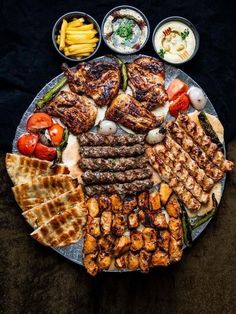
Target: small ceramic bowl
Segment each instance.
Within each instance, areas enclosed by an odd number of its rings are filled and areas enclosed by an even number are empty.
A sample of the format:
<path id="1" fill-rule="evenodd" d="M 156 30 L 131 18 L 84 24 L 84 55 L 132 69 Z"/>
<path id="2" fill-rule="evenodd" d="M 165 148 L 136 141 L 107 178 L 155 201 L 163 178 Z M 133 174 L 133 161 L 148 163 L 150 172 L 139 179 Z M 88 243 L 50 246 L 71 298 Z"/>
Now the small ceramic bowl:
<path id="1" fill-rule="evenodd" d="M 162 20 L 155 28 L 152 37 L 152 41 L 153 47 L 155 51 L 158 55 L 158 57 L 168 63 L 175 65 L 180 65 L 185 63 L 191 60 L 196 54 L 198 50 L 199 46 L 200 40 L 198 32 L 196 28 L 190 21 L 185 18 L 178 16 L 172 16 Z M 190 56 L 190 57 L 185 60 L 178 62 L 172 62 L 165 59 L 164 57 L 160 56 L 159 52 L 157 50 L 155 43 L 155 37 L 157 32 L 160 28 L 160 27 L 169 22 L 175 22 L 173 21 L 181 22 L 187 26 L 192 31 L 195 38 L 195 46 L 194 50 Z"/>
<path id="2" fill-rule="evenodd" d="M 76 11 L 74 12 L 70 12 L 63 15 L 58 19 L 54 25 L 52 32 L 52 41 L 55 48 L 60 55 L 66 59 L 72 61 L 78 62 L 86 60 L 90 58 L 96 53 L 100 46 L 101 42 L 101 30 L 98 23 L 97 22 L 94 18 L 87 14 L 83 12 Z M 99 40 L 97 43 L 95 50 L 88 56 L 84 57 L 79 60 L 75 58 L 69 56 L 65 56 L 63 52 L 59 50 L 58 44 L 56 42 L 56 38 L 59 33 L 63 19 L 64 19 L 68 22 L 72 21 L 74 17 L 75 18 L 81 18 L 83 17 L 87 23 L 92 23 L 97 31 L 97 36 Z"/>
<path id="3" fill-rule="evenodd" d="M 103 20 L 101 28 L 102 34 L 103 39 L 106 45 L 112 50 L 117 53 L 127 55 L 125 54 L 130 54 L 135 53 L 142 49 L 146 44 L 150 35 L 150 26 L 147 17 L 138 9 L 132 6 L 126 5 L 120 5 L 122 6 L 118 6 L 109 11 L 105 16 Z M 147 28 L 147 30 L 145 38 L 142 44 L 138 45 L 136 50 L 130 51 L 126 51 L 123 49 L 116 49 L 113 45 L 109 44 L 104 31 L 104 27 L 107 20 L 110 15 L 111 17 L 113 13 L 114 14 L 115 11 L 124 10 L 126 9 L 131 10 L 136 12 L 142 19 L 144 23 L 144 24 Z"/>

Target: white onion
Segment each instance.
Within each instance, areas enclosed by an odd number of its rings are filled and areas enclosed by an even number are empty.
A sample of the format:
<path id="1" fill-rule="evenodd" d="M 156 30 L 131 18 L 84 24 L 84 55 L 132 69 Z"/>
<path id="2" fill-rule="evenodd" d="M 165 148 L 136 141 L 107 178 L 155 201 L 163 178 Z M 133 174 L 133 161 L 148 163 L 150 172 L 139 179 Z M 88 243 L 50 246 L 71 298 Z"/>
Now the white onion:
<path id="1" fill-rule="evenodd" d="M 163 128 L 156 128 L 158 129 L 154 129 L 150 131 L 149 132 L 146 138 L 146 142 L 152 145 L 153 145 L 160 142 L 164 139 L 165 135 L 165 132 Z"/>
<path id="2" fill-rule="evenodd" d="M 116 133 L 117 129 L 117 126 L 115 122 L 108 120 L 104 120 L 100 122 L 98 126 L 98 133 L 104 135 L 108 135 Z"/>
<path id="3" fill-rule="evenodd" d="M 205 107 L 207 100 L 202 90 L 203 89 L 201 89 L 197 87 L 191 87 L 188 92 L 189 97 L 192 105 L 195 109 L 200 110 L 201 110 Z"/>

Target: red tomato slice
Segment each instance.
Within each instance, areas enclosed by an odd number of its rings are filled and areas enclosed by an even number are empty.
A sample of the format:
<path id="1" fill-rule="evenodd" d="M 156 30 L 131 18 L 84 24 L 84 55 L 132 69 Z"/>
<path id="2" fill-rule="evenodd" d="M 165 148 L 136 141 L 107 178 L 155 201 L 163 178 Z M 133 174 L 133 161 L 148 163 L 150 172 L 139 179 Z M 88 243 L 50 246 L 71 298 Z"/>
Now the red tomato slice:
<path id="1" fill-rule="evenodd" d="M 177 117 L 179 112 L 182 112 L 187 110 L 189 106 L 190 102 L 189 98 L 186 94 L 182 94 L 175 100 L 174 100 L 173 104 L 171 104 L 169 108 L 169 112 L 173 117 Z"/>
<path id="2" fill-rule="evenodd" d="M 51 161 L 55 159 L 57 154 L 56 148 L 52 147 L 47 147 L 47 146 L 40 143 L 37 143 L 37 144 L 34 151 L 34 156 L 40 159 L 45 160 Z"/>
<path id="3" fill-rule="evenodd" d="M 57 123 L 53 125 L 48 129 L 52 144 L 55 146 L 58 146 L 62 141 L 63 137 L 64 129 L 60 124 Z"/>
<path id="4" fill-rule="evenodd" d="M 32 155 L 35 149 L 37 143 L 39 139 L 39 137 L 37 134 L 23 133 L 18 139 L 17 143 L 17 147 L 19 151 L 21 154 L 29 156 Z"/>
<path id="5" fill-rule="evenodd" d="M 167 92 L 168 98 L 170 101 L 175 99 L 183 93 L 186 93 L 189 87 L 189 86 L 179 79 L 174 79 L 169 85 L 167 89 Z"/>
<path id="6" fill-rule="evenodd" d="M 31 132 L 37 132 L 42 129 L 48 128 L 52 126 L 53 122 L 52 118 L 47 114 L 45 113 L 39 112 L 31 115 L 28 120 L 26 126 L 27 130 Z"/>

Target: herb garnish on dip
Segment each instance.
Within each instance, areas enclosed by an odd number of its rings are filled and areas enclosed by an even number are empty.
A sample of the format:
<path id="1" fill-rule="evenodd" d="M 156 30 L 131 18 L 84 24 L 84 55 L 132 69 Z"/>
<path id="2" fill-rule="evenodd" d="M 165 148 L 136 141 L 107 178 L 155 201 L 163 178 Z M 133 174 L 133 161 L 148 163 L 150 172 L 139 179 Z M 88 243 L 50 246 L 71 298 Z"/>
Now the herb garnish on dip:
<path id="1" fill-rule="evenodd" d="M 133 53 L 139 50 L 143 47 L 146 42 L 148 38 L 149 32 L 148 22 L 143 14 L 139 11 L 131 7 L 126 6 L 123 8 L 118 7 L 114 9 L 105 16 L 103 23 L 103 28 L 102 28 L 104 40 L 109 47 L 117 52 L 126 54 L 129 53 Z"/>

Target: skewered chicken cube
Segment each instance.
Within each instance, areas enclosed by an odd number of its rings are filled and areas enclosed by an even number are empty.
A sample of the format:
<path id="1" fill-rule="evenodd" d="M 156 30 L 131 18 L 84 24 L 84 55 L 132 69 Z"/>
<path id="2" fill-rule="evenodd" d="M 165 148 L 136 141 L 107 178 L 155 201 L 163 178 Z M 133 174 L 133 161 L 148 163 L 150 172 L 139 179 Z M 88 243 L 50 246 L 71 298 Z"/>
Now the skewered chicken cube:
<path id="1" fill-rule="evenodd" d="M 160 211 L 158 212 L 149 212 L 148 215 L 150 219 L 152 224 L 156 227 L 161 229 L 165 229 L 168 228 L 168 224 L 167 223 L 165 214 Z"/>
<path id="2" fill-rule="evenodd" d="M 128 257 L 127 254 L 125 254 L 121 255 L 122 256 L 116 258 L 115 260 L 115 264 L 116 268 L 121 269 L 119 270 L 127 268 L 128 261 Z"/>
<path id="3" fill-rule="evenodd" d="M 110 254 L 112 252 L 115 240 L 114 239 L 112 235 L 105 235 L 107 236 L 100 237 L 98 241 L 98 245 L 99 251 L 101 251 L 107 254 Z"/>
<path id="4" fill-rule="evenodd" d="M 182 239 L 183 235 L 182 226 L 181 220 L 180 219 L 176 219 L 172 217 L 171 217 L 169 221 L 169 229 L 172 237 L 176 239 L 177 240 L 178 240 Z"/>
<path id="5" fill-rule="evenodd" d="M 104 252 L 100 252 L 98 255 L 97 262 L 100 269 L 105 270 L 109 269 L 110 266 L 112 261 L 112 257 L 110 255 L 106 255 Z"/>
<path id="6" fill-rule="evenodd" d="M 139 222 L 142 224 L 145 224 L 146 219 L 146 215 L 144 211 L 145 210 L 139 210 L 138 213 Z"/>
<path id="7" fill-rule="evenodd" d="M 141 271 L 144 272 L 148 272 L 149 270 L 151 259 L 151 253 L 150 253 L 145 250 L 141 250 L 139 256 L 139 266 Z"/>
<path id="8" fill-rule="evenodd" d="M 95 253 L 97 250 L 97 242 L 96 238 L 89 234 L 86 234 L 84 241 L 84 245 L 83 248 L 84 254 L 86 254 Z"/>
<path id="9" fill-rule="evenodd" d="M 156 249 L 157 241 L 157 235 L 155 229 L 147 227 L 142 230 L 142 231 L 144 242 L 144 249 L 149 252 L 150 251 L 154 251 Z"/>
<path id="10" fill-rule="evenodd" d="M 100 219 L 99 217 L 93 218 L 89 216 L 88 215 L 87 224 L 87 232 L 93 236 L 96 237 L 100 236 L 101 233 L 100 228 Z"/>
<path id="11" fill-rule="evenodd" d="M 180 205 L 177 199 L 176 195 L 172 195 L 167 203 L 165 209 L 166 207 L 166 210 L 170 217 L 178 218 L 179 217 L 180 209 Z"/>
<path id="12" fill-rule="evenodd" d="M 130 247 L 131 251 L 138 251 L 142 249 L 144 245 L 144 243 L 143 236 L 141 231 L 135 231 L 133 232 L 132 232 L 130 237 L 131 241 L 131 245 Z"/>
<path id="13" fill-rule="evenodd" d="M 161 203 L 160 196 L 159 192 L 152 192 L 151 194 L 150 192 L 149 200 L 150 210 L 154 211 L 158 211 L 161 207 Z"/>
<path id="14" fill-rule="evenodd" d="M 101 229 L 104 235 L 109 234 L 111 232 L 112 216 L 112 212 L 110 211 L 104 211 L 103 213 L 102 211 L 100 223 L 101 225 Z"/>
<path id="15" fill-rule="evenodd" d="M 96 258 L 97 254 L 88 254 L 86 255 L 85 255 L 83 259 L 83 263 L 87 271 L 90 275 L 95 276 L 97 273 L 99 269 L 97 264 L 96 262 Z"/>
<path id="16" fill-rule="evenodd" d="M 162 205 L 165 205 L 167 202 L 170 196 L 171 195 L 173 190 L 171 189 L 167 183 L 162 182 L 160 185 L 160 192 L 159 190 Z"/>
<path id="17" fill-rule="evenodd" d="M 125 227 L 126 223 L 125 220 L 125 216 L 119 213 L 118 214 L 114 214 L 112 224 L 112 232 L 114 235 L 119 237 L 123 235 L 125 231 Z"/>
<path id="18" fill-rule="evenodd" d="M 170 232 L 167 230 L 160 230 L 158 235 L 157 242 L 157 246 L 162 250 L 166 252 L 168 252 L 169 246 L 170 236 Z"/>
<path id="19" fill-rule="evenodd" d="M 137 228 L 139 226 L 139 222 L 138 215 L 137 213 L 131 213 L 130 215 L 129 213 L 128 220 L 128 226 L 130 229 Z"/>
<path id="20" fill-rule="evenodd" d="M 182 240 L 178 240 L 178 241 L 173 237 L 171 235 L 170 239 L 169 248 L 170 261 L 172 262 L 176 262 L 180 260 L 182 256 L 183 253 L 182 248 Z"/>
<path id="21" fill-rule="evenodd" d="M 117 194 L 114 194 L 110 196 L 111 204 L 111 206 L 113 213 L 121 212 L 122 211 L 122 207 L 123 205 L 121 197 Z"/>
<path id="22" fill-rule="evenodd" d="M 115 257 L 117 257 L 123 254 L 129 250 L 130 246 L 130 238 L 126 236 L 122 236 L 122 237 L 116 239 L 114 248 L 113 252 Z"/>
<path id="23" fill-rule="evenodd" d="M 152 266 L 168 266 L 170 262 L 170 260 L 168 254 L 169 253 L 165 253 L 167 252 L 162 251 L 158 248 L 153 254 L 152 257 Z"/>
<path id="24" fill-rule="evenodd" d="M 127 198 L 129 199 L 124 200 L 123 205 L 123 212 L 124 214 L 128 214 L 132 212 L 137 206 L 137 200 L 136 196 L 132 196 L 132 197 Z"/>
<path id="25" fill-rule="evenodd" d="M 138 203 L 139 209 L 143 210 L 145 210 L 143 211 L 148 210 L 149 206 L 149 192 L 145 191 L 141 193 L 138 196 Z"/>
<path id="26" fill-rule="evenodd" d="M 98 200 L 99 206 L 100 211 L 104 211 L 108 210 L 107 211 L 111 210 L 111 201 L 109 197 L 109 196 L 102 194 L 99 198 Z"/>
<path id="27" fill-rule="evenodd" d="M 128 264 L 127 266 L 129 270 L 134 271 L 138 269 L 139 267 L 139 255 L 140 254 L 136 253 L 129 251 L 128 256 Z"/>
<path id="28" fill-rule="evenodd" d="M 95 217 L 99 215 L 99 209 L 98 202 L 95 197 L 92 197 L 87 200 L 87 205 L 89 214 L 91 217 Z"/>

